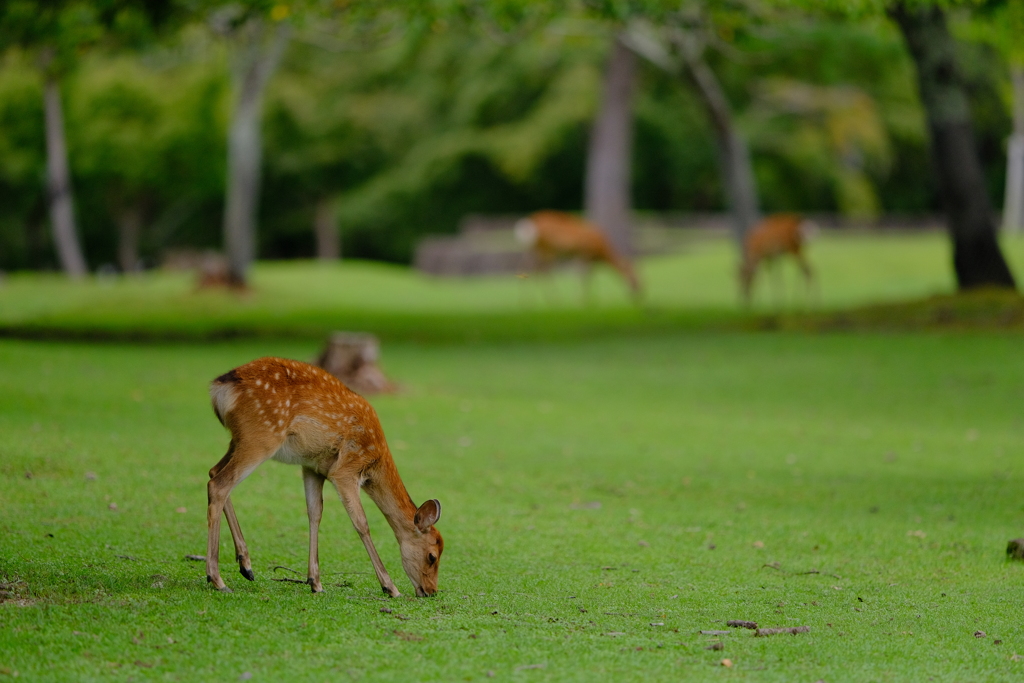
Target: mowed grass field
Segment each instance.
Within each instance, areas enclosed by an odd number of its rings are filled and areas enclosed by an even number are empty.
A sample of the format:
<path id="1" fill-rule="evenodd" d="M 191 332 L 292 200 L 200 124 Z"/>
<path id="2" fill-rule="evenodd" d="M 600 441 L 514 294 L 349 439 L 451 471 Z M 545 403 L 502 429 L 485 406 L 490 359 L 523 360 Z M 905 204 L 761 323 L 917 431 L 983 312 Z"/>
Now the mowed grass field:
<path id="1" fill-rule="evenodd" d="M 373 399 L 404 480 L 416 502 L 435 496 L 444 503 L 440 593 L 432 599 L 412 599 L 388 525 L 372 510 L 371 528 L 386 565 L 406 596 L 384 599 L 338 498 L 328 491 L 320 544 L 326 594 L 275 578 L 304 578 L 307 531 L 299 468 L 267 462 L 235 490 L 234 503 L 251 550 L 257 580 L 250 584 L 236 573 L 227 528 L 222 535 L 222 570 L 234 594 L 210 591 L 201 565 L 183 557 L 205 552 L 205 471 L 223 455 L 228 439 L 207 404 L 206 383 L 219 373 L 263 354 L 309 359 L 316 342 L 265 340 L 202 345 L 98 345 L 3 341 L 0 347 L 0 673 L 28 680 L 499 680 L 1014 681 L 1024 676 L 1023 565 L 1004 560 L 1006 540 L 1024 535 L 1021 453 L 1024 356 L 1018 335 L 816 335 L 694 332 L 536 344 L 420 345 L 396 342 L 384 346 L 384 369 L 405 387 L 401 394 Z M 765 627 L 810 626 L 809 633 L 763 637 L 724 625 L 730 619 L 752 620 Z"/>

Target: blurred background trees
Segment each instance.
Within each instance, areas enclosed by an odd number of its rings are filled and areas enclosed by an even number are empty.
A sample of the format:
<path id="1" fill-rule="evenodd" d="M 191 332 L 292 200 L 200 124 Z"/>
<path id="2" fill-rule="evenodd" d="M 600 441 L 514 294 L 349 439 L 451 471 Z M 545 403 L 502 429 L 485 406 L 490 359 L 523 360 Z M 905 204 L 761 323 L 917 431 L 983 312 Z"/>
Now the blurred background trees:
<path id="1" fill-rule="evenodd" d="M 541 208 L 599 211 L 733 211 L 739 235 L 763 211 L 833 212 L 866 220 L 888 213 L 933 213 L 943 209 L 939 178 L 932 172 L 929 117 L 918 93 L 917 68 L 898 23 L 878 12 L 831 12 L 803 3 L 714 2 L 660 3 L 363 3 L 358 13 L 334 3 L 139 3 L 53 3 L 79 19 L 50 21 L 42 30 L 6 4 L 0 27 L 0 269 L 63 268 L 72 273 L 110 263 L 125 273 L 156 264 L 169 248 L 224 249 L 239 256 L 234 268 L 241 277 L 251 258 L 359 257 L 406 263 L 422 234 L 453 232 L 466 213 L 518 214 Z M 1007 225 L 1017 220 L 1015 162 L 1024 170 L 1024 130 L 1013 131 L 1013 102 L 1020 102 L 1022 57 L 1012 33 L 1014 2 L 947 11 L 959 77 L 976 144 L 977 184 L 990 206 L 1005 206 Z M 44 107 L 47 83 L 59 82 L 73 211 L 54 211 L 63 187 L 48 164 Z M 610 175 L 621 191 L 610 210 L 585 193 L 597 179 L 599 148 L 627 161 Z M 68 59 L 54 77 L 44 69 L 47 35 L 68 30 Z M 623 103 L 616 114 L 609 89 L 616 63 L 627 64 Z M 261 153 L 241 159 L 233 150 L 241 128 Z M 611 144 L 599 144 L 602 115 L 611 111 Z M 79 236 L 81 263 L 69 255 L 67 234 Z M 255 99 L 241 97 L 246 82 L 257 86 Z M 257 23 L 249 49 L 238 35 L 251 29 Z M 61 227 L 64 215 L 78 216 L 70 232 Z"/>

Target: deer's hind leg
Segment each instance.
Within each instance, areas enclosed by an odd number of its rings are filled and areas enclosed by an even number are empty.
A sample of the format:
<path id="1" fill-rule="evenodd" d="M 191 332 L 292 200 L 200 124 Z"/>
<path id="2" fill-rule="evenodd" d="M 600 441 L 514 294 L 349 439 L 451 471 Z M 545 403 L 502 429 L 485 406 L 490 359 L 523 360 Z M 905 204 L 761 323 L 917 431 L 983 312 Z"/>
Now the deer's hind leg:
<path id="1" fill-rule="evenodd" d="M 225 501 L 224 512 L 232 537 L 241 575 L 249 581 L 254 581 L 255 577 L 252 568 L 248 550 L 229 495 Z M 235 448 L 235 443 L 233 439 L 227 453 L 210 471 L 209 475 L 211 479 L 218 473 L 231 458 Z"/>
<path id="2" fill-rule="evenodd" d="M 230 500 L 230 494 L 234 487 L 243 480 L 260 464 L 271 457 L 280 444 L 272 445 L 258 441 L 237 441 L 233 439 L 228 452 L 211 470 L 208 485 L 208 543 L 206 560 L 207 580 L 220 591 L 231 592 L 220 576 L 219 565 L 220 515 L 224 514 L 228 521 L 242 575 L 249 580 L 254 579 L 247 549 Z"/>

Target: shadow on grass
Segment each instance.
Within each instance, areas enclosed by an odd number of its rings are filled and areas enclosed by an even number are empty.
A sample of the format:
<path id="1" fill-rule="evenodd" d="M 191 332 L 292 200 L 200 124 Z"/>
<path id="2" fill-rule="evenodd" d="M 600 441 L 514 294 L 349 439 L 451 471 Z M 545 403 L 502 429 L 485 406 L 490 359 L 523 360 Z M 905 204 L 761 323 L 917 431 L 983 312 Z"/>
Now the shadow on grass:
<path id="1" fill-rule="evenodd" d="M 654 335 L 677 332 L 724 331 L 876 332 L 1024 330 L 1024 297 L 1014 290 L 981 289 L 968 292 L 938 295 L 902 302 L 870 305 L 842 310 L 768 313 L 719 309 L 674 309 L 634 308 L 486 313 L 414 313 L 354 311 L 349 312 L 299 313 L 282 316 L 253 316 L 244 320 L 225 321 L 212 317 L 118 317 L 100 322 L 57 318 L 0 326 L 0 338 L 35 340 L 155 343 L 164 342 L 200 342 L 268 338 L 293 339 L 321 339 L 334 330 L 367 330 L 390 342 L 436 343 L 535 342 L 569 342 L 584 339 Z"/>

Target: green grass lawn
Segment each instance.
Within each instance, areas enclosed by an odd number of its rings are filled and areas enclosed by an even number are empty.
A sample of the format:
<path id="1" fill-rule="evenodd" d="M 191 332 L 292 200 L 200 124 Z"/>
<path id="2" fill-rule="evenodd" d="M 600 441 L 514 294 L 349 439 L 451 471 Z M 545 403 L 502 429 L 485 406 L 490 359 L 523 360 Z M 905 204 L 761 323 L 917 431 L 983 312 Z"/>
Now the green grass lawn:
<path id="1" fill-rule="evenodd" d="M 150 273 L 138 278 L 96 279 L 75 285 L 56 275 L 13 274 L 0 289 L 0 333 L 20 335 L 184 339 L 242 336 L 317 338 L 334 329 L 370 329 L 390 341 L 565 340 L 609 332 L 634 334 L 743 324 L 735 283 L 736 255 L 731 242 L 723 239 L 695 242 L 683 253 L 646 259 L 640 265 L 648 296 L 643 310 L 629 304 L 622 284 L 605 270 L 596 277 L 594 304 L 582 306 L 579 280 L 574 272 L 561 273 L 551 282 L 507 276 L 437 280 L 404 267 L 353 261 L 325 266 L 308 262 L 263 263 L 254 268 L 252 292 L 243 296 L 221 291 L 196 292 L 192 274 Z M 755 311 L 833 309 L 918 298 L 954 290 L 947 237 L 942 234 L 825 234 L 810 245 L 810 257 L 819 277 L 818 297 L 810 301 L 798 285 L 794 267 L 785 266 L 786 294 L 781 308 L 769 277 L 760 281 Z M 1004 240 L 1005 251 L 1018 273 L 1024 273 L 1024 237 Z"/>
<path id="2" fill-rule="evenodd" d="M 403 477 L 416 501 L 435 496 L 444 502 L 441 592 L 434 599 L 382 598 L 365 554 L 335 495 L 327 496 L 320 551 L 327 593 L 312 596 L 305 586 L 271 580 L 305 572 L 306 523 L 299 469 L 268 462 L 236 490 L 235 505 L 251 549 L 257 580 L 249 584 L 234 569 L 227 530 L 222 537 L 223 572 L 234 594 L 209 590 L 202 565 L 182 558 L 205 550 L 205 471 L 223 455 L 227 441 L 205 398 L 209 378 L 262 354 L 309 358 L 317 348 L 313 342 L 261 340 L 205 345 L 106 346 L 3 341 L 0 353 L 0 672 L 32 680 L 489 680 L 502 680 L 1013 681 L 1024 675 L 1024 624 L 1021 620 L 1023 565 L 1004 561 L 1005 542 L 1024 531 L 1020 452 L 1024 367 L 1019 337 L 992 335 L 831 335 L 691 333 L 553 344 L 385 345 L 384 368 L 405 386 L 402 394 L 374 399 Z M 754 638 L 748 630 L 708 637 L 699 630 L 724 630 L 727 619 L 753 620 L 766 627 L 808 625 L 810 633 Z M 385 563 L 402 590 L 409 592 L 387 524 L 374 512 L 370 523 Z"/>

